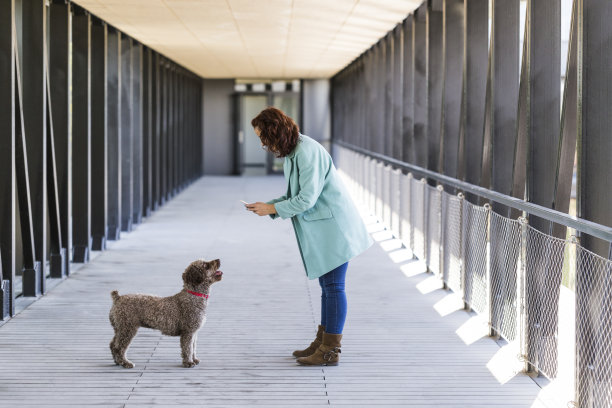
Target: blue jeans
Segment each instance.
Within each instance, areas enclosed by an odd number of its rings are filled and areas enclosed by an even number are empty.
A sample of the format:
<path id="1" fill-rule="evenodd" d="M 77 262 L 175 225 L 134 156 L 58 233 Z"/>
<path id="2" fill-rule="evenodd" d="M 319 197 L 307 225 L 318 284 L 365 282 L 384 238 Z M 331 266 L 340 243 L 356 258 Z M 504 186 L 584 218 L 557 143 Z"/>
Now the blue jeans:
<path id="1" fill-rule="evenodd" d="M 347 310 L 347 300 L 345 290 L 345 278 L 348 262 L 347 262 L 322 276 L 318 279 L 322 290 L 321 303 L 321 325 L 325 327 L 325 332 L 332 334 L 341 334 L 344 326 Z"/>

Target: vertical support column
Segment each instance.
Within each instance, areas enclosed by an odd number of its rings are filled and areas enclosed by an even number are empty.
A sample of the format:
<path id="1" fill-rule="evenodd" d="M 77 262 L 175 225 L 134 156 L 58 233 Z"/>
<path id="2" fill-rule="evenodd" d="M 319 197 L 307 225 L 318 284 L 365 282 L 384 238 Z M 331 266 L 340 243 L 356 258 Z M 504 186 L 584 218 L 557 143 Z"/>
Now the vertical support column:
<path id="1" fill-rule="evenodd" d="M 106 126 L 107 132 L 107 234 L 108 240 L 119 240 L 122 222 L 122 160 L 121 125 L 120 121 L 121 115 L 121 97 L 120 93 L 121 77 L 121 34 L 115 29 L 107 26 L 107 67 L 106 78 L 107 82 L 106 95 L 107 122 Z"/>
<path id="2" fill-rule="evenodd" d="M 610 156 L 612 141 L 610 134 L 612 127 L 612 72 L 610 68 L 612 64 L 612 27 L 609 23 L 612 19 L 612 2 L 605 0 L 577 0 L 578 46 L 578 144 L 578 217 L 605 225 L 612 226 L 612 208 L 610 204 L 610 192 L 612 188 L 612 163 Z M 612 327 L 609 308 L 612 290 L 607 283 L 610 271 L 604 268 L 597 271 L 587 268 L 577 270 L 576 283 L 577 314 L 580 321 L 581 330 L 577 330 L 577 366 L 578 406 L 591 407 L 604 405 L 612 393 L 608 368 L 602 365 L 609 361 L 609 354 L 606 348 L 612 335 Z M 611 257 L 611 243 L 584 234 L 580 239 L 583 247 L 607 259 Z"/>
<path id="3" fill-rule="evenodd" d="M 442 5 L 442 0 L 432 0 L 429 7 L 427 8 L 426 29 L 427 55 L 427 132 L 426 132 L 428 143 L 427 168 L 433 171 L 441 172 L 439 159 L 441 142 L 441 118 L 442 96 L 444 69 L 443 64 L 443 29 L 442 24 L 443 20 Z"/>
<path id="4" fill-rule="evenodd" d="M 6 84 L 0 88 L 0 123 L 4 124 L 0 129 L 0 143 L 3 147 L 0 151 L 0 320 L 15 314 L 14 296 L 16 261 L 16 189 L 15 152 L 16 148 L 15 129 L 15 74 L 13 44 L 14 0 L 0 2 L 0 83 Z"/>
<path id="5" fill-rule="evenodd" d="M 87 263 L 90 259 L 91 243 L 91 106 L 90 102 L 91 58 L 91 18 L 87 11 L 72 3 L 73 11 L 72 38 L 72 159 L 73 171 L 72 175 L 73 201 L 73 233 L 74 247 L 73 262 Z"/>
<path id="6" fill-rule="evenodd" d="M 48 61 L 49 83 L 49 91 L 52 102 L 50 109 L 53 120 L 53 142 L 55 150 L 55 168 L 58 186 L 57 192 L 58 198 L 60 228 L 62 247 L 62 252 L 65 252 L 64 261 L 64 271 L 66 275 L 70 275 L 70 259 L 72 255 L 72 149 L 71 143 L 72 133 L 71 92 L 69 91 L 72 79 L 72 73 L 70 64 L 69 47 L 72 31 L 72 16 L 69 5 L 63 0 L 53 0 L 49 7 L 49 39 L 48 44 L 49 54 Z M 58 275 L 52 255 L 51 277 L 61 277 L 61 269 Z"/>
<path id="7" fill-rule="evenodd" d="M 45 286 L 46 266 L 48 258 L 48 240 L 47 236 L 48 218 L 47 177 L 46 91 L 46 80 L 45 76 L 46 62 L 44 58 L 44 45 L 46 38 L 46 7 L 43 0 L 22 0 L 22 41 L 20 46 L 22 65 L 22 111 L 27 128 L 25 133 L 28 170 L 35 250 L 35 260 L 40 263 L 41 268 L 38 276 L 24 275 L 23 288 L 25 296 L 35 296 L 45 292 Z"/>
<path id="8" fill-rule="evenodd" d="M 550 0 L 542 3 L 531 0 L 527 3 L 529 8 L 528 14 L 529 18 L 527 35 L 528 47 L 527 63 L 529 87 L 528 101 L 529 105 L 529 125 L 527 169 L 527 200 L 548 208 L 553 208 L 560 132 L 559 114 L 560 110 L 560 94 L 559 89 L 560 67 L 561 7 L 560 0 Z M 530 223 L 541 232 L 550 233 L 550 222 L 532 216 Z M 509 195 L 505 177 L 500 181 L 506 190 L 497 190 Z M 511 173 L 511 169 L 514 163 L 506 163 L 505 172 Z"/>
<path id="9" fill-rule="evenodd" d="M 132 122 L 133 116 L 132 110 L 133 108 L 132 65 L 132 39 L 122 34 L 121 37 L 121 52 L 120 56 L 121 62 L 120 84 L 119 88 L 121 104 L 121 108 L 119 112 L 121 132 L 121 213 L 122 217 L 121 230 L 128 232 L 132 230 L 133 216 L 133 165 L 132 161 L 133 141 L 133 126 Z"/>
<path id="10" fill-rule="evenodd" d="M 459 138 L 461 119 L 462 82 L 464 17 L 464 0 L 444 0 L 443 9 L 443 61 L 444 73 L 442 103 L 442 117 L 440 153 L 441 158 L 440 167 L 442 173 L 456 179 L 457 173 L 457 164 L 459 145 Z"/>
<path id="11" fill-rule="evenodd" d="M 108 123 L 107 112 L 108 107 L 107 92 L 107 57 L 108 53 L 107 46 L 107 31 L 106 24 L 97 18 L 93 18 L 91 29 L 91 149 L 91 189 L 92 193 L 91 198 L 92 233 L 93 239 L 92 250 L 105 250 L 108 231 L 107 203 L 108 197 L 108 138 L 107 127 Z"/>
<path id="12" fill-rule="evenodd" d="M 463 55 L 462 110 L 457 177 L 472 184 L 479 185 L 481 180 L 484 124 L 488 57 L 488 26 L 489 0 L 464 0 L 465 11 L 463 28 L 464 32 Z M 473 198 L 468 195 L 468 200 L 474 202 Z"/>
<path id="13" fill-rule="evenodd" d="M 160 171 L 161 175 L 160 180 L 160 205 L 162 205 L 166 202 L 168 195 L 168 110 L 168 66 L 166 60 L 160 57 L 160 78 L 161 86 L 160 95 L 161 121 L 159 153 L 160 157 Z"/>
<path id="14" fill-rule="evenodd" d="M 142 214 L 143 188 L 142 184 L 143 166 L 142 155 L 143 157 L 142 128 L 143 111 L 142 98 L 142 45 L 134 40 L 132 46 L 132 67 L 131 71 L 132 97 L 132 168 L 133 197 L 132 208 L 133 214 L 132 219 L 134 224 L 138 224 L 142 222 Z"/>
<path id="15" fill-rule="evenodd" d="M 493 12 L 491 46 L 490 99 L 491 111 L 489 130 L 485 135 L 484 147 L 486 151 L 484 155 L 481 186 L 506 194 L 511 194 L 512 186 L 512 171 L 514 163 L 513 155 L 507 153 L 514 151 L 516 136 L 516 129 L 519 83 L 519 19 L 520 13 L 518 0 L 505 1 L 493 0 Z M 493 210 L 499 212 L 499 206 L 495 203 Z M 553 65 L 559 66 L 559 57 Z M 559 113 L 559 108 L 557 108 L 557 122 Z M 491 138 L 486 140 L 487 134 Z"/>
<path id="16" fill-rule="evenodd" d="M 403 42 L 403 32 L 402 25 L 397 25 L 393 31 L 393 58 L 392 109 L 393 113 L 392 122 L 392 157 L 401 160 L 403 155 L 403 136 L 402 127 L 403 123 L 402 110 L 402 101 L 403 83 L 402 66 Z M 358 89 L 362 88 L 360 80 L 356 85 Z M 358 79 L 354 77 L 354 82 Z"/>
<path id="17" fill-rule="evenodd" d="M 368 107 L 366 114 L 367 120 L 367 128 L 365 148 L 375 152 L 378 145 L 376 125 L 374 115 L 376 103 L 376 85 L 375 81 L 376 69 L 374 61 L 375 52 L 375 48 L 371 47 L 365 54 L 365 67 L 366 73 L 365 77 L 366 99 Z"/>
<path id="18" fill-rule="evenodd" d="M 393 157 L 393 140 L 395 136 L 393 132 L 393 96 L 392 89 L 394 85 L 393 82 L 393 71 L 394 65 L 393 61 L 394 47 L 394 38 L 390 31 L 384 38 L 383 42 L 384 46 L 384 64 L 385 68 L 384 75 L 384 108 L 383 125 L 385 142 L 384 143 L 384 154 L 389 157 Z M 351 92 L 351 96 L 355 95 Z"/>
<path id="19" fill-rule="evenodd" d="M 421 167 L 428 168 L 428 142 L 427 138 L 428 118 L 428 78 L 427 55 L 427 2 L 424 2 L 415 12 L 413 21 L 414 79 L 414 127 L 413 136 L 414 164 Z"/>
<path id="20" fill-rule="evenodd" d="M 153 107 L 151 95 L 152 90 L 151 75 L 152 52 L 150 48 L 144 48 L 142 71 L 142 96 L 143 118 L 142 122 L 143 152 L 142 160 L 143 164 L 142 187 L 143 194 L 142 211 L 143 216 L 147 217 L 151 214 L 152 191 L 152 160 L 151 156 L 152 152 L 152 119 Z"/>
<path id="21" fill-rule="evenodd" d="M 175 155 L 176 133 L 175 131 L 176 127 L 175 104 L 175 88 L 176 84 L 175 77 L 175 68 L 172 62 L 168 62 L 169 67 L 168 70 L 168 111 L 169 115 L 168 124 L 168 154 L 167 152 L 168 160 L 167 168 L 168 170 L 168 184 L 167 199 L 170 200 L 175 194 Z"/>
<path id="22" fill-rule="evenodd" d="M 403 71 L 402 96 L 403 100 L 402 115 L 402 132 L 403 136 L 402 157 L 403 162 L 415 163 L 414 140 L 414 66 L 415 62 L 414 57 L 414 17 L 411 13 L 404 21 L 402 25 L 403 35 Z"/>
<path id="23" fill-rule="evenodd" d="M 152 68 L 154 90 L 153 95 L 153 111 L 155 116 L 154 121 L 154 130 L 152 146 L 153 170 L 153 178 L 152 189 L 153 197 L 152 210 L 154 211 L 158 209 L 161 203 L 161 160 L 160 149 L 163 113 L 162 104 L 162 82 L 160 76 L 161 69 L 160 57 L 158 53 L 154 52 L 153 59 L 153 70 Z"/>
<path id="24" fill-rule="evenodd" d="M 526 93 L 520 102 L 521 106 L 525 106 L 527 135 L 526 151 L 516 151 L 515 162 L 506 160 L 499 162 L 495 155 L 502 157 L 501 149 L 509 149 L 515 142 L 514 138 L 507 142 L 496 137 L 494 142 L 493 169 L 493 189 L 509 195 L 512 180 L 508 183 L 507 179 L 514 167 L 523 167 L 527 162 L 526 181 L 527 200 L 548 208 L 553 207 L 560 129 L 559 113 L 560 105 L 559 81 L 560 75 L 560 47 L 561 5 L 559 0 L 540 2 L 530 0 L 528 4 L 524 53 L 525 60 L 523 78 Z M 537 347 L 534 341 L 529 341 L 527 352 L 529 361 L 538 366 L 541 359 L 545 359 L 554 364 L 557 358 L 558 302 L 562 273 L 563 259 L 549 260 L 544 251 L 533 255 L 542 259 L 533 261 L 539 267 L 531 272 L 535 277 L 536 284 L 527 288 L 526 297 L 529 308 L 533 310 L 528 317 L 527 335 L 530 340 L 537 339 Z M 534 228 L 546 234 L 551 233 L 551 223 L 533 215 L 529 221 Z M 542 296 L 546 297 L 546 309 L 534 306 L 542 302 Z M 496 206 L 496 211 L 505 215 L 507 211 L 506 207 Z M 551 265 L 555 270 L 550 272 Z"/>

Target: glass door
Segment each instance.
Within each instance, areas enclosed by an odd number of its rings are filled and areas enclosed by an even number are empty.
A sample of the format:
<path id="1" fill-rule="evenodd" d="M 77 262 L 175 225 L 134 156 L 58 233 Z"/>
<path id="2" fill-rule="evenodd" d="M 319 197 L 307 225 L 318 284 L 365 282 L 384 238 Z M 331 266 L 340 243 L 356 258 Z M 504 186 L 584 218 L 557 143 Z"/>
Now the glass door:
<path id="1" fill-rule="evenodd" d="M 240 111 L 239 142 L 240 150 L 239 159 L 241 163 L 239 172 L 243 175 L 266 175 L 268 172 L 268 153 L 262 149 L 261 143 L 251 124 L 251 120 L 264 109 L 268 106 L 268 95 L 264 94 L 246 95 L 240 95 L 239 107 Z"/>
<path id="2" fill-rule="evenodd" d="M 299 127 L 300 122 L 299 93 L 295 92 L 274 92 L 270 91 L 258 93 L 240 93 L 236 95 L 236 107 L 238 111 L 237 153 L 237 174 L 258 176 L 277 173 L 282 173 L 284 158 L 277 158 L 272 154 L 262 149 L 260 141 L 251 125 L 251 120 L 264 109 L 269 106 L 276 107 L 295 120 Z"/>

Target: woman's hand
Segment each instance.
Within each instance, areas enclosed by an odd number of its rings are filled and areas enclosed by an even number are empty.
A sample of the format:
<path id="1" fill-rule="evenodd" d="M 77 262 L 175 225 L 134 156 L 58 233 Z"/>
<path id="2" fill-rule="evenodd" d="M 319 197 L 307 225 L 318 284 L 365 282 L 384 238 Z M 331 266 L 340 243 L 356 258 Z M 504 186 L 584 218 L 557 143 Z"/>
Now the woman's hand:
<path id="1" fill-rule="evenodd" d="M 274 205 L 261 202 L 258 202 L 254 203 L 245 205 L 246 209 L 260 216 L 270 215 L 272 214 L 276 214 L 276 211 Z"/>

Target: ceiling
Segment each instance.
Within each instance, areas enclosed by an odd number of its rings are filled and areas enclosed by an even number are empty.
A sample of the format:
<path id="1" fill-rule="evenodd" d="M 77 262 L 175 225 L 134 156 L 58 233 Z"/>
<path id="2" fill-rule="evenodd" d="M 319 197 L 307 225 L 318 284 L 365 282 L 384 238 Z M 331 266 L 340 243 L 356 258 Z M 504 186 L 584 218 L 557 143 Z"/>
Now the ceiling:
<path id="1" fill-rule="evenodd" d="M 347 65 L 400 22 L 420 4 L 423 0 L 72 0 L 77 4 L 146 45 L 202 76 L 208 78 L 274 79 L 296 78 L 328 78 Z"/>

